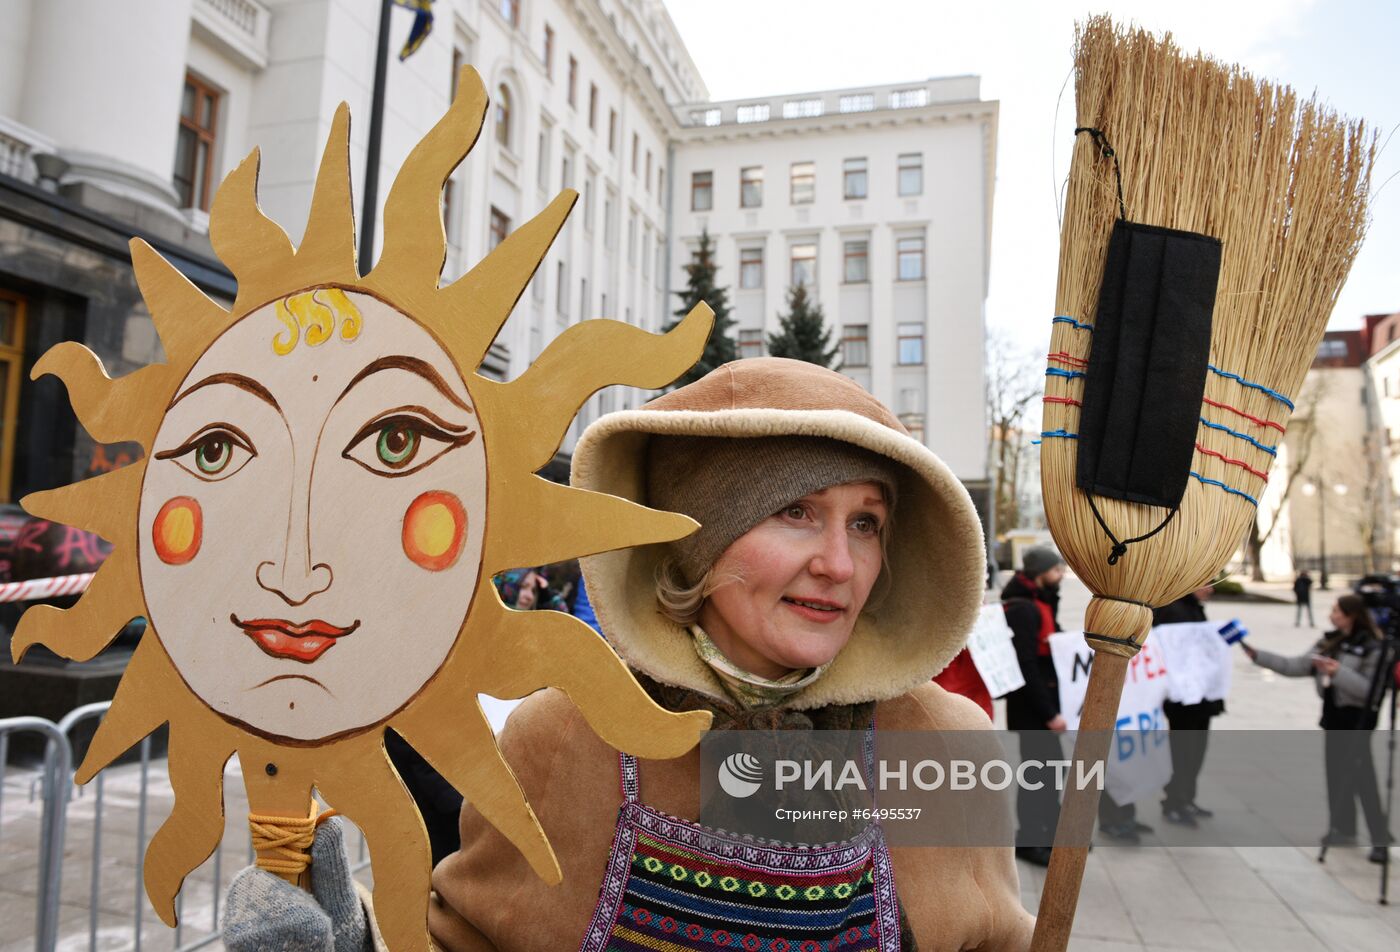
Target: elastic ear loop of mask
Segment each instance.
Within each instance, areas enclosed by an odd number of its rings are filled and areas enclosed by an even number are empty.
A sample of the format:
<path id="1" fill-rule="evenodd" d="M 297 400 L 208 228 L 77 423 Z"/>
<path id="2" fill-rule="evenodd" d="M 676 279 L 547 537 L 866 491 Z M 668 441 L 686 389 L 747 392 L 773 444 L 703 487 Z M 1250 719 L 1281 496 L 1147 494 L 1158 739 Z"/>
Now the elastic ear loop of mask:
<path id="1" fill-rule="evenodd" d="M 1163 521 L 1150 531 L 1140 536 L 1125 540 L 1119 540 L 1102 517 L 1095 504 L 1091 493 L 1086 490 L 1085 495 L 1088 500 L 1092 513 L 1101 529 L 1113 544 L 1107 559 L 1108 565 L 1116 565 L 1120 559 L 1127 551 L 1127 546 L 1149 539 L 1163 530 L 1179 511 L 1179 505 L 1172 508 Z M 1126 214 L 1120 164 L 1116 153 L 1103 131 L 1093 127 L 1078 127 L 1074 130 L 1075 134 L 1088 133 L 1099 148 L 1102 158 L 1112 158 L 1120 220 L 1126 220 Z"/>

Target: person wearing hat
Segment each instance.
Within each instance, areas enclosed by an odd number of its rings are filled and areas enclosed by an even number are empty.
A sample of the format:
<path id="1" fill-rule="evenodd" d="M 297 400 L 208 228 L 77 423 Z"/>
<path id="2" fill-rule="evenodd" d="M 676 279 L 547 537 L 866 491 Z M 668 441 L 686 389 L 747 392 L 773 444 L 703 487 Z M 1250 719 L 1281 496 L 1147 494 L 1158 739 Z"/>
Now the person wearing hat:
<path id="1" fill-rule="evenodd" d="M 980 607 L 984 562 L 980 522 L 961 482 L 886 409 L 845 375 L 781 357 L 734 361 L 638 410 L 607 414 L 588 428 L 574 450 L 573 485 L 692 516 L 701 527 L 685 539 L 584 558 L 583 573 L 602 632 L 655 701 L 671 711 L 709 710 L 715 730 L 854 731 L 871 745 L 880 731 L 987 731 L 991 724 L 979 707 L 930 681 L 964 645 Z M 1022 950 L 1029 946 L 1035 920 L 1020 904 L 1017 872 L 1010 847 L 890 847 L 880 822 L 865 823 L 838 842 L 784 843 L 747 837 L 700 824 L 699 750 L 669 761 L 637 761 L 600 741 L 563 692 L 550 688 L 531 695 L 513 712 L 497 741 L 557 854 L 564 878 L 550 887 L 469 802 L 460 811 L 461 848 L 435 867 L 428 925 L 434 944 L 445 952 L 542 952 L 717 948 L 895 950 Z M 277 894 L 297 908 L 274 914 L 267 875 L 229 901 L 238 924 L 231 950 L 323 948 L 316 936 L 334 932 L 336 949 L 362 950 L 373 938 L 373 913 L 355 898 L 333 819 L 315 839 L 315 896 L 284 888 Z M 965 810 L 948 821 L 960 829 L 979 816 Z"/>
<path id="2" fill-rule="evenodd" d="M 1064 572 L 1064 561 L 1054 546 L 1044 545 L 1028 548 L 1022 556 L 1022 567 L 1003 588 L 1001 598 L 1025 685 L 1006 695 L 1007 728 L 1019 734 L 1021 759 L 1043 762 L 1063 759 L 1058 736 L 1066 729 L 1066 722 L 1060 712 L 1058 685 L 1049 648 L 1049 636 L 1061 630 L 1058 620 L 1059 588 Z M 1038 789 L 1033 784 L 1017 785 L 1017 857 L 1038 866 L 1048 866 L 1059 810 L 1059 797 L 1047 773 Z"/>
<path id="3" fill-rule="evenodd" d="M 636 410 L 606 415 L 586 430 L 574 453 L 573 484 L 692 516 L 702 527 L 686 539 L 584 558 L 583 573 L 604 634 L 656 701 L 671 710 L 711 710 L 715 729 L 852 730 L 983 730 L 991 726 L 978 707 L 929 681 L 961 649 L 979 608 L 984 563 L 980 526 L 966 491 L 943 463 L 907 433 L 892 413 L 847 377 L 811 364 L 776 357 L 733 362 Z M 794 950 L 837 940 L 850 949 L 1024 949 L 1035 921 L 1022 907 L 1010 848 L 887 848 L 878 824 L 849 842 L 810 847 L 744 842 L 737 862 L 732 836 L 699 825 L 698 750 L 671 761 L 636 761 L 598 740 L 562 692 L 551 688 L 531 696 L 511 715 L 499 743 L 559 855 L 564 881 L 552 888 L 538 879 L 515 849 L 468 804 L 461 815 L 462 849 L 437 866 L 428 926 L 443 950 L 685 949 L 784 940 Z M 852 859 L 869 874 L 832 894 L 830 862 Z M 821 912 L 802 896 L 821 894 Z"/>

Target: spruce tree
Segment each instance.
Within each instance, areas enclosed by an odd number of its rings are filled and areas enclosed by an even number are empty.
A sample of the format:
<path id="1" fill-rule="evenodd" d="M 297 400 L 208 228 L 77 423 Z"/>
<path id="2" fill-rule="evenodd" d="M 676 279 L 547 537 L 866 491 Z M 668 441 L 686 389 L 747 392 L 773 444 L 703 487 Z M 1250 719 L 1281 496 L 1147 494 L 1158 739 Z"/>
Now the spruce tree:
<path id="1" fill-rule="evenodd" d="M 696 364 L 671 386 L 678 387 L 698 380 L 720 365 L 736 359 L 738 355 L 731 330 L 735 323 L 727 300 L 728 290 L 716 284 L 718 267 L 714 259 L 713 242 L 706 228 L 702 233 L 696 254 L 686 266 L 687 288 L 676 293 L 683 303 L 674 313 L 677 318 L 665 327 L 665 331 L 671 330 L 686 316 L 695 305 L 703 301 L 714 311 L 714 326 L 703 352 Z"/>
<path id="2" fill-rule="evenodd" d="M 768 351 L 771 356 L 797 359 L 834 369 L 833 365 L 840 348 L 839 343 L 832 345 L 830 329 L 826 327 L 821 305 L 810 298 L 804 285 L 797 285 L 788 290 L 788 313 L 780 316 L 780 332 L 768 336 Z"/>

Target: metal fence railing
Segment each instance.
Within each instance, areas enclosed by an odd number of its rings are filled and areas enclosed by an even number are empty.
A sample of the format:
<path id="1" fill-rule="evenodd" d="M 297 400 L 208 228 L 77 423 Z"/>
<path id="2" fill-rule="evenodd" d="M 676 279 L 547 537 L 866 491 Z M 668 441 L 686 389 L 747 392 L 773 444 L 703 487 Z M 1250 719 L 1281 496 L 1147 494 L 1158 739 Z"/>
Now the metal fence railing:
<path id="1" fill-rule="evenodd" d="M 236 759 L 228 768 L 225 797 L 229 827 L 210 859 L 187 878 L 176 902 L 178 925 L 172 930 L 155 918 L 144 893 L 144 854 L 154 828 L 149 813 L 174 803 L 164 759 L 152 756 L 152 738 L 143 739 L 133 762 L 104 769 L 86 788 L 73 785 L 73 729 L 105 715 L 111 704 L 105 701 L 78 707 L 56 723 L 37 717 L 0 718 L 0 861 L 7 869 L 24 869 L 37 854 L 33 940 L 36 952 L 87 949 L 91 952 L 149 947 L 186 952 L 218 944 L 220 903 L 229 878 L 255 858 L 243 810 L 236 809 L 243 795 Z M 12 768 L 7 764 L 11 735 L 36 732 L 45 740 L 44 760 L 36 767 Z M 25 941 L 29 927 L 14 916 L 0 923 L 0 947 L 12 948 Z M 368 867 L 365 841 L 351 830 L 352 868 L 359 873 Z M 18 905 L 30 891 L 0 896 L 7 906 Z M 86 862 L 85 876 L 75 871 Z M 87 915 L 73 914 L 76 906 Z"/>

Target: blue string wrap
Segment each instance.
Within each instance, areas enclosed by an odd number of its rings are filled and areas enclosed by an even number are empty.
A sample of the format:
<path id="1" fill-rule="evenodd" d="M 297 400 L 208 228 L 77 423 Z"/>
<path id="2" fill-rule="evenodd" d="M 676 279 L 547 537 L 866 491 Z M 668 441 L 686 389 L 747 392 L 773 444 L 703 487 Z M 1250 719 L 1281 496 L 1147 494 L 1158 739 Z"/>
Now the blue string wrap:
<path id="1" fill-rule="evenodd" d="M 1291 410 L 1295 409 L 1294 403 L 1282 394 L 1263 385 L 1249 381 L 1237 374 L 1229 372 L 1208 364 L 1208 369 L 1219 376 L 1235 381 L 1244 387 L 1257 390 L 1264 393 L 1287 406 Z"/>
<path id="2" fill-rule="evenodd" d="M 1046 376 L 1053 376 L 1071 379 L 1076 378 L 1082 378 L 1087 375 L 1081 371 L 1073 371 L 1056 368 L 1047 368 L 1046 372 Z"/>
<path id="3" fill-rule="evenodd" d="M 1054 438 L 1079 439 L 1079 434 L 1070 432 L 1063 429 L 1049 431 L 1044 431 L 1040 434 L 1042 438 Z M 1031 445 L 1038 445 L 1044 440 L 1033 440 Z"/>
<path id="4" fill-rule="evenodd" d="M 1213 479 L 1205 477 L 1194 471 L 1191 471 L 1190 475 L 1202 483 L 1208 485 L 1214 486 L 1219 488 L 1230 494 L 1242 497 L 1247 500 L 1257 508 L 1259 503 L 1254 497 L 1244 492 L 1227 485 L 1223 482 Z"/>
<path id="5" fill-rule="evenodd" d="M 1209 428 L 1221 431 L 1251 444 L 1272 456 L 1277 457 L 1276 448 L 1263 443 L 1249 435 L 1232 429 L 1221 424 L 1211 422 L 1201 416 L 1200 423 Z"/>
<path id="6" fill-rule="evenodd" d="M 1068 324 L 1078 329 L 1093 331 L 1093 325 L 1081 322 L 1071 317 L 1062 315 L 1056 316 L 1052 319 L 1052 323 L 1063 323 Z"/>

